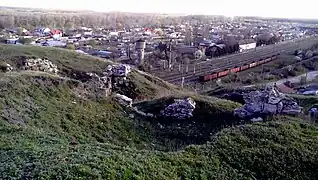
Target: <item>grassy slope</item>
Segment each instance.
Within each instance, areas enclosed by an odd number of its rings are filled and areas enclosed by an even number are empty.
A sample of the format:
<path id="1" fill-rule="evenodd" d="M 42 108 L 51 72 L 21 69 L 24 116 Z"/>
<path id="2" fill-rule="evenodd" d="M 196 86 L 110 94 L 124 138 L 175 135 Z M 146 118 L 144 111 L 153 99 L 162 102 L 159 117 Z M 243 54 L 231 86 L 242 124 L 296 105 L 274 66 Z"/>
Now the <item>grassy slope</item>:
<path id="1" fill-rule="evenodd" d="M 43 73 L 21 72 L 15 73 L 1 74 L 0 79 L 0 178 L 6 179 L 10 177 L 28 179 L 150 179 L 246 179 L 253 176 L 259 179 L 273 178 L 284 179 L 313 179 L 318 178 L 317 172 L 318 166 L 318 141 L 317 126 L 303 123 L 293 119 L 281 121 L 250 125 L 244 127 L 224 129 L 210 140 L 212 142 L 205 145 L 193 145 L 179 151 L 167 152 L 165 150 L 174 150 L 189 143 L 181 136 L 170 136 L 183 134 L 189 130 L 196 130 L 182 126 L 180 131 L 179 127 L 161 130 L 157 127 L 158 120 L 151 119 L 147 120 L 138 117 L 130 119 L 127 112 L 110 99 L 106 98 L 98 101 L 80 99 L 74 92 L 80 81 L 50 75 Z M 195 113 L 195 121 L 204 127 L 208 122 L 217 120 L 232 121 L 231 112 L 238 104 L 212 98 L 192 95 L 198 103 L 198 108 Z M 154 96 L 158 88 L 177 91 L 170 85 L 158 79 L 153 79 L 135 72 L 130 77 L 141 91 L 149 93 L 148 97 Z M 65 53 L 64 58 L 60 60 L 52 54 L 46 56 L 57 64 L 63 64 L 63 59 L 71 64 L 64 69 L 89 70 L 89 67 L 83 68 L 75 64 L 69 59 L 73 53 L 59 51 L 49 48 L 50 51 L 61 54 Z M 156 107 L 171 101 L 170 97 L 147 102 L 138 103 L 149 111 L 156 111 Z M 86 59 L 80 62 L 85 66 L 95 66 L 97 60 L 89 56 L 77 57 L 82 55 L 74 54 L 74 59 Z M 1 49 L 1 59 L 9 62 L 15 59 L 7 51 Z M 18 46 L 17 54 L 22 55 L 30 51 Z M 13 46 L 0 46 L 1 48 L 13 49 Z M 207 126 L 204 130 L 213 131 L 212 127 Z M 37 53 L 49 53 L 36 49 Z"/>
<path id="2" fill-rule="evenodd" d="M 78 75 L 74 77 L 74 73 L 79 74 L 88 72 L 92 72 L 100 74 L 105 70 L 108 65 L 113 63 L 104 59 L 98 58 L 92 56 L 86 55 L 81 54 L 71 50 L 53 48 L 47 47 L 43 47 L 12 45 L 6 45 L 0 44 L 0 61 L 8 63 L 16 69 L 24 58 L 44 58 L 48 59 L 58 66 L 61 74 L 68 77 L 75 78 L 79 77 Z M 136 71 L 133 71 L 128 78 L 132 80 L 134 89 L 132 95 L 137 99 L 150 99 L 155 96 L 163 96 L 167 94 L 175 93 L 179 92 L 177 87 L 173 85 L 167 83 L 158 78 L 145 74 L 141 74 Z"/>

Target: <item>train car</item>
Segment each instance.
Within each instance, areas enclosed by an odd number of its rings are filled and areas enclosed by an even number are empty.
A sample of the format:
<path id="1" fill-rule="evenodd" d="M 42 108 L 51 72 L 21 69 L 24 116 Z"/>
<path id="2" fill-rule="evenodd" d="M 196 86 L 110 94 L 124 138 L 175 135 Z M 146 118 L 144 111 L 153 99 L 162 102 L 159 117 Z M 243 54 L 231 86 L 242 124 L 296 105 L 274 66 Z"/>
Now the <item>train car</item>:
<path id="1" fill-rule="evenodd" d="M 200 76 L 200 78 L 199 78 L 201 82 L 204 82 L 212 80 L 217 79 L 218 75 L 218 73 L 211 73 L 213 74 L 203 75 L 205 76 Z"/>
<path id="2" fill-rule="evenodd" d="M 211 79 L 209 80 L 213 80 L 218 78 L 218 73 L 214 73 L 210 74 L 209 78 Z"/>
<path id="3" fill-rule="evenodd" d="M 240 71 L 240 67 L 235 66 L 235 67 L 230 69 L 231 74 L 232 73 L 236 73 Z"/>
<path id="4" fill-rule="evenodd" d="M 265 57 L 265 63 L 269 62 L 273 59 L 271 57 L 267 57 L 266 59 Z"/>
<path id="5" fill-rule="evenodd" d="M 260 59 L 257 63 L 257 65 L 260 65 L 265 63 L 265 60 L 264 59 Z"/>
<path id="6" fill-rule="evenodd" d="M 200 76 L 199 79 L 202 83 L 203 82 L 210 81 L 209 77 L 211 76 L 209 75 L 202 75 L 204 76 Z"/>
<path id="7" fill-rule="evenodd" d="M 218 78 L 221 77 L 228 75 L 230 71 L 231 70 L 228 69 L 218 72 Z"/>
<path id="8" fill-rule="evenodd" d="M 257 66 L 257 62 L 253 62 L 249 64 L 249 68 L 253 68 L 253 67 Z"/>
<path id="9" fill-rule="evenodd" d="M 273 55 L 271 59 L 272 60 L 276 60 L 277 59 L 277 55 Z"/>
<path id="10" fill-rule="evenodd" d="M 245 64 L 240 67 L 240 71 L 243 71 L 249 68 L 249 64 Z"/>

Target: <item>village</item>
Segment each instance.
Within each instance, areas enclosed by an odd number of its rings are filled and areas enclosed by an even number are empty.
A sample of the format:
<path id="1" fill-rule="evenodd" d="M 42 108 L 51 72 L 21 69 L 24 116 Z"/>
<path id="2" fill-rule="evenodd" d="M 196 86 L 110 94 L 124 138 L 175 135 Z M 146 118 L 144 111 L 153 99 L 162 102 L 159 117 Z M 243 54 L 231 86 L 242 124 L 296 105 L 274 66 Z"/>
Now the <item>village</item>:
<path id="1" fill-rule="evenodd" d="M 197 50 L 201 50 L 204 54 L 212 56 L 219 56 L 231 52 L 219 52 L 214 54 L 204 51 L 199 47 L 211 47 L 215 44 L 217 48 L 224 48 L 224 46 L 231 46 L 234 44 L 239 44 L 239 52 L 245 51 L 256 47 L 283 41 L 300 38 L 307 35 L 311 35 L 315 33 L 315 29 L 304 28 L 302 24 L 292 23 L 281 23 L 262 21 L 255 22 L 251 21 L 232 21 L 228 22 L 220 22 L 213 24 L 194 24 L 186 23 L 169 26 L 155 27 L 150 28 L 146 27 L 141 27 L 123 28 L 119 30 L 109 29 L 101 27 L 96 28 L 90 27 L 80 27 L 71 29 L 43 27 L 32 29 L 27 29 L 23 27 L 10 28 L 6 28 L 0 31 L 0 38 L 2 43 L 11 44 L 28 44 L 38 46 L 46 46 L 72 49 L 80 53 L 88 54 L 117 61 L 121 61 L 132 64 L 135 62 L 132 60 L 137 58 L 135 42 L 140 39 L 146 40 L 146 46 L 144 50 L 145 56 L 150 54 L 159 49 L 161 53 L 166 47 L 161 45 L 169 44 L 173 43 L 173 49 L 175 52 L 175 57 L 186 55 L 191 59 L 196 59 L 195 54 Z"/>

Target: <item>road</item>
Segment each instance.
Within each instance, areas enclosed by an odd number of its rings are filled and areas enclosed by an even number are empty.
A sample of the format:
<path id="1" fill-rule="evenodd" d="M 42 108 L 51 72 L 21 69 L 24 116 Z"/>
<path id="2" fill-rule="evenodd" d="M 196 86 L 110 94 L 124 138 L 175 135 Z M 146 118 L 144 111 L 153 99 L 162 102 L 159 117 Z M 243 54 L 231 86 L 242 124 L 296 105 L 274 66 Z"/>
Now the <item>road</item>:
<path id="1" fill-rule="evenodd" d="M 278 85 L 285 83 L 286 81 L 290 81 L 292 83 L 299 83 L 301 80 L 301 78 L 306 76 L 306 73 L 295 77 L 294 77 L 283 79 L 280 80 L 275 83 Z M 306 80 L 307 82 L 312 81 L 318 76 L 318 71 L 312 71 L 307 73 L 307 78 Z"/>
<path id="2" fill-rule="evenodd" d="M 306 76 L 306 73 L 293 77 L 281 79 L 275 82 L 274 80 L 274 82 L 270 82 L 262 84 L 252 85 L 243 86 L 243 88 L 250 88 L 256 86 L 269 84 L 267 85 L 274 85 L 276 82 L 276 85 L 280 85 L 286 83 L 284 82 L 290 81 L 292 83 L 300 83 L 302 77 Z M 317 76 L 318 78 L 318 71 L 312 71 L 307 73 L 307 77 L 306 82 L 308 82 L 313 81 Z"/>
<path id="3" fill-rule="evenodd" d="M 292 52 L 297 49 L 301 48 L 305 49 L 311 47 L 313 44 L 318 42 L 318 37 L 312 37 L 310 38 L 298 39 L 298 40 L 282 42 L 278 44 L 261 47 L 253 51 L 246 53 L 239 53 L 221 57 L 219 58 L 215 58 L 209 61 L 202 61 L 195 64 L 189 64 L 188 67 L 180 65 L 179 67 L 175 67 L 173 71 L 165 70 L 158 68 L 152 70 L 152 74 L 153 74 L 171 83 L 180 84 L 182 77 L 185 79 L 185 83 L 189 83 L 194 82 L 198 80 L 199 76 L 211 73 L 217 71 L 242 65 L 250 63 L 259 59 L 269 57 L 278 53 L 288 53 Z"/>

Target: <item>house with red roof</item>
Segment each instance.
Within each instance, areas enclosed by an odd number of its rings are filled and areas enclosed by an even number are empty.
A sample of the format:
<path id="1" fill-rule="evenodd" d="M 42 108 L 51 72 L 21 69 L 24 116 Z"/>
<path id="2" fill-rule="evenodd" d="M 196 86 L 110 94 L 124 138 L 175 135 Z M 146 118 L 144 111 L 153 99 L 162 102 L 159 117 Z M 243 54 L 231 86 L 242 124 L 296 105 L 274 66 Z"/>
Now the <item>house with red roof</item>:
<path id="1" fill-rule="evenodd" d="M 51 29 L 51 34 L 54 39 L 58 39 L 58 38 L 62 37 L 62 31 L 58 29 L 53 29 L 52 31 Z"/>

